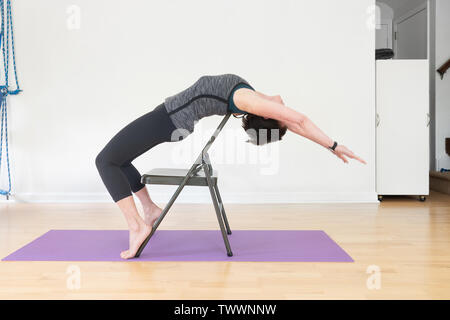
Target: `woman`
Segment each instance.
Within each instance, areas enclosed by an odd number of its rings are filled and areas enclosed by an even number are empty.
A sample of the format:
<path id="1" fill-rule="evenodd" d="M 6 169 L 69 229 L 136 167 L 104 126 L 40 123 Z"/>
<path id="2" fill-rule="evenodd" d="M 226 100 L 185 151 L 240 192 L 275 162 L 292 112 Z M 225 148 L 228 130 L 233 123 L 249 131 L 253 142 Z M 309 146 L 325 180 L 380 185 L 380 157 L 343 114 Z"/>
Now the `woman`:
<path id="1" fill-rule="evenodd" d="M 162 211 L 151 199 L 144 184 L 140 183 L 141 175 L 131 163 L 134 159 L 154 146 L 164 142 L 178 141 L 193 132 L 196 121 L 210 115 L 224 115 L 230 111 L 235 116 L 243 114 L 242 125 L 250 137 L 249 142 L 259 145 L 280 140 L 288 130 L 307 138 L 330 150 L 347 164 L 347 157 L 366 163 L 345 146 L 339 145 L 325 134 L 309 119 L 303 114 L 285 106 L 280 96 L 269 96 L 257 91 L 244 79 L 234 74 L 212 76 L 203 76 L 187 89 L 168 98 L 153 110 L 133 121 L 118 132 L 96 157 L 96 165 L 106 188 L 125 216 L 129 229 L 129 249 L 120 253 L 123 259 L 133 258 L 140 246 L 152 230 L 152 226 Z M 144 213 L 144 220 L 140 217 L 133 199 L 132 192 L 136 194 L 142 205 Z"/>

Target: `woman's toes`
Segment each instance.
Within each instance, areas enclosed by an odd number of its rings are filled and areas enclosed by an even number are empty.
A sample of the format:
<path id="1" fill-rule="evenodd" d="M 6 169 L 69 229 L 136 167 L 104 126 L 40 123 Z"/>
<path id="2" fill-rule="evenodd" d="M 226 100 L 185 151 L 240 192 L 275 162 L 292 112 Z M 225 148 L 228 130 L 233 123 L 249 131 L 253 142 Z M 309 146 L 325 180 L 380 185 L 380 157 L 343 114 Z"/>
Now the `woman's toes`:
<path id="1" fill-rule="evenodd" d="M 120 255 L 122 259 L 128 259 L 129 254 L 129 250 L 124 250 L 126 251 L 122 251 Z"/>
<path id="2" fill-rule="evenodd" d="M 122 259 L 130 259 L 135 257 L 136 253 L 139 249 L 142 244 L 146 239 L 149 234 L 151 233 L 152 229 L 151 227 L 144 224 L 141 230 L 137 232 L 130 233 L 129 249 L 124 251 L 122 251 L 120 255 Z"/>

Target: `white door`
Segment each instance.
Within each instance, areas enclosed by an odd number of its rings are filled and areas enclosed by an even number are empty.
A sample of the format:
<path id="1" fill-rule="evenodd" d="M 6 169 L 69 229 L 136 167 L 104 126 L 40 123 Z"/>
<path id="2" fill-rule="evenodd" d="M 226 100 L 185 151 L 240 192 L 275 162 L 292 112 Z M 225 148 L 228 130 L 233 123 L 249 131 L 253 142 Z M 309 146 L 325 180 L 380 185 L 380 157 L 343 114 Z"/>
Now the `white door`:
<path id="1" fill-rule="evenodd" d="M 402 17 L 394 22 L 394 27 L 395 35 L 394 39 L 395 43 L 395 59 L 427 59 L 427 35 L 428 31 L 427 22 L 427 6 L 422 6 Z"/>
<path id="2" fill-rule="evenodd" d="M 376 91 L 377 121 L 376 140 L 377 176 L 377 193 L 381 195 L 429 195 L 429 129 L 428 125 L 429 99 L 429 71 L 428 60 L 377 60 L 376 65 Z"/>
<path id="3" fill-rule="evenodd" d="M 393 49 L 392 48 L 392 31 L 391 24 L 392 26 L 392 21 L 388 20 L 384 21 L 380 21 L 382 22 L 378 25 L 377 24 L 376 35 L 376 49 L 389 48 Z"/>

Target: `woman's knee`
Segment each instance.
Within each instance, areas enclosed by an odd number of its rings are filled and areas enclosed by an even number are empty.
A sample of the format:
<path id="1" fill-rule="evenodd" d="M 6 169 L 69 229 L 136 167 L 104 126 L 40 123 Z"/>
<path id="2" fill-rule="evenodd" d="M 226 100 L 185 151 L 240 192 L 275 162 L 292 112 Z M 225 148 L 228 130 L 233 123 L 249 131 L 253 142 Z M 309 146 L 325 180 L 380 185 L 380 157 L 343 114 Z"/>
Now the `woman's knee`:
<path id="1" fill-rule="evenodd" d="M 121 153 L 112 150 L 106 147 L 96 156 L 95 163 L 98 169 L 104 168 L 106 166 L 114 166 L 118 167 L 123 166 L 121 165 L 128 162 L 124 161 Z"/>
<path id="2" fill-rule="evenodd" d="M 109 158 L 108 157 L 104 151 L 103 149 L 96 157 L 95 159 L 95 163 L 98 170 L 100 170 L 109 162 Z"/>

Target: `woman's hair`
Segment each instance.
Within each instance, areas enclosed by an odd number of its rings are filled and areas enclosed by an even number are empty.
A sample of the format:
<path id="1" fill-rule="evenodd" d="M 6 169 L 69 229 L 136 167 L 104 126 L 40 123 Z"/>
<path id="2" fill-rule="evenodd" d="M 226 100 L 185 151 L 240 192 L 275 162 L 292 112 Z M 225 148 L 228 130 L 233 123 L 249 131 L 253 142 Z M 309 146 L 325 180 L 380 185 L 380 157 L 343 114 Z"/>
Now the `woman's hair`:
<path id="1" fill-rule="evenodd" d="M 252 114 L 245 114 L 242 118 L 242 126 L 250 138 L 250 139 L 246 141 L 256 145 L 263 145 L 268 143 L 277 141 L 282 140 L 282 138 L 285 134 L 287 129 L 286 127 L 282 127 L 278 121 L 273 119 L 266 119 L 263 117 Z"/>

